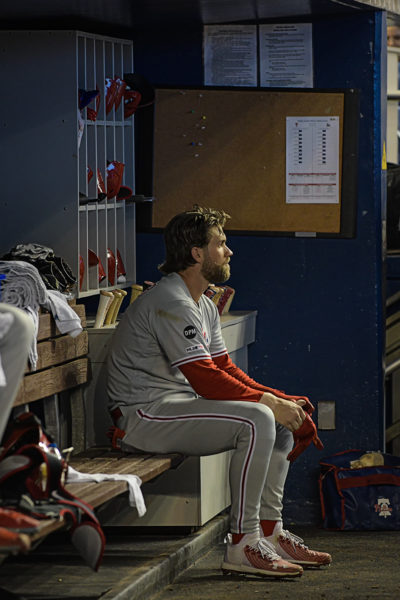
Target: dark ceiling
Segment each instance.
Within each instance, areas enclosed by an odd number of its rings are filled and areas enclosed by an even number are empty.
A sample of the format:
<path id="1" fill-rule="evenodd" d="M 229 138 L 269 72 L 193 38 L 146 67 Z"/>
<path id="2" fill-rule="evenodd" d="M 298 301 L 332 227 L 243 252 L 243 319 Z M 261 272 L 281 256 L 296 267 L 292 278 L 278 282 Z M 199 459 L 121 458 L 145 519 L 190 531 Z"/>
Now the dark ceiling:
<path id="1" fill-rule="evenodd" d="M 68 0 L 2 0 L 0 8 L 0 27 L 4 29 L 25 28 L 78 28 L 84 25 L 99 26 L 108 26 L 113 28 L 131 30 L 188 25 L 198 26 L 202 24 L 255 21 L 296 18 L 365 10 L 369 7 L 355 0 Z"/>

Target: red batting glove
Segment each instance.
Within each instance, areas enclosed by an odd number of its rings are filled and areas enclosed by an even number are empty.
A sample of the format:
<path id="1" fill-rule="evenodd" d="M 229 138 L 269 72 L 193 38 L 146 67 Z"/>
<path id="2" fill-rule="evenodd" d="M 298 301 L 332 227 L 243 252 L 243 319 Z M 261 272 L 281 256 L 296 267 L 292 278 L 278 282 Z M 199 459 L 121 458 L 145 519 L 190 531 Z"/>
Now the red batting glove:
<path id="1" fill-rule="evenodd" d="M 121 450 L 121 444 L 122 440 L 125 436 L 125 431 L 124 431 L 120 429 L 115 426 L 111 426 L 108 431 L 106 435 L 110 439 L 111 443 L 113 449 L 120 450 Z"/>
<path id="2" fill-rule="evenodd" d="M 287 459 L 292 463 L 312 442 L 318 450 L 322 450 L 324 446 L 318 436 L 316 427 L 310 415 L 306 412 L 306 417 L 300 428 L 293 432 L 293 436 L 295 443 L 293 450 L 288 454 Z"/>

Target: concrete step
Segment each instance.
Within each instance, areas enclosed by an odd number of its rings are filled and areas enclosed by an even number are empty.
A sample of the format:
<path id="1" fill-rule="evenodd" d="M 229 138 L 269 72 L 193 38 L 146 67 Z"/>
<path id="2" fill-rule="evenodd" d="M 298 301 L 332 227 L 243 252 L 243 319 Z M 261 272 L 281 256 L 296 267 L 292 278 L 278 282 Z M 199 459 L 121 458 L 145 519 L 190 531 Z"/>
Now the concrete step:
<path id="1" fill-rule="evenodd" d="M 193 533 L 181 533 L 179 529 L 166 531 L 159 529 L 155 531 L 150 528 L 142 529 L 123 527 L 106 528 L 106 550 L 99 570 L 96 574 L 84 563 L 73 547 L 66 533 L 53 535 L 27 556 L 10 557 L 0 566 L 0 588 L 13 592 L 23 599 L 38 600 L 148 600 L 166 586 L 174 581 L 176 577 L 193 564 L 213 547 L 222 542 L 228 528 L 228 515 L 220 515 Z"/>

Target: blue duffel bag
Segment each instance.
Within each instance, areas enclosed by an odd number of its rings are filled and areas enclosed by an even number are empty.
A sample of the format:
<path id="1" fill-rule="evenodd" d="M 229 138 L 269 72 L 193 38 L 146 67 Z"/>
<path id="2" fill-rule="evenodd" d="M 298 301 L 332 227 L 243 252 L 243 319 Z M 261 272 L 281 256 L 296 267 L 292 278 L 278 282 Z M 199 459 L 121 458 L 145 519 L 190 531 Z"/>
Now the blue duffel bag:
<path id="1" fill-rule="evenodd" d="M 400 458 L 389 454 L 382 453 L 383 464 L 378 466 L 364 466 L 357 468 L 351 468 L 351 462 L 358 461 L 368 453 L 364 450 L 348 450 L 323 458 L 320 462 L 321 470 L 319 479 L 322 519 L 322 526 L 327 529 L 340 530 L 400 530 Z"/>

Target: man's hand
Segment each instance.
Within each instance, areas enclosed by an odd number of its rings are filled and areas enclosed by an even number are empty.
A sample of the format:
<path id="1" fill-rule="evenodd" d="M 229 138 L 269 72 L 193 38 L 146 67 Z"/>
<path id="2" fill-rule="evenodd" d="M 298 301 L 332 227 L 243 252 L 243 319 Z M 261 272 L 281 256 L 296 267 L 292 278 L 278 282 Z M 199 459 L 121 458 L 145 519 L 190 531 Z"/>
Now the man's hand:
<path id="1" fill-rule="evenodd" d="M 302 408 L 306 404 L 305 400 L 300 399 L 296 401 L 291 401 L 279 398 L 270 393 L 264 393 L 260 400 L 261 403 L 269 407 L 272 411 L 277 422 L 293 432 L 300 428 L 306 418 L 306 414 Z"/>

